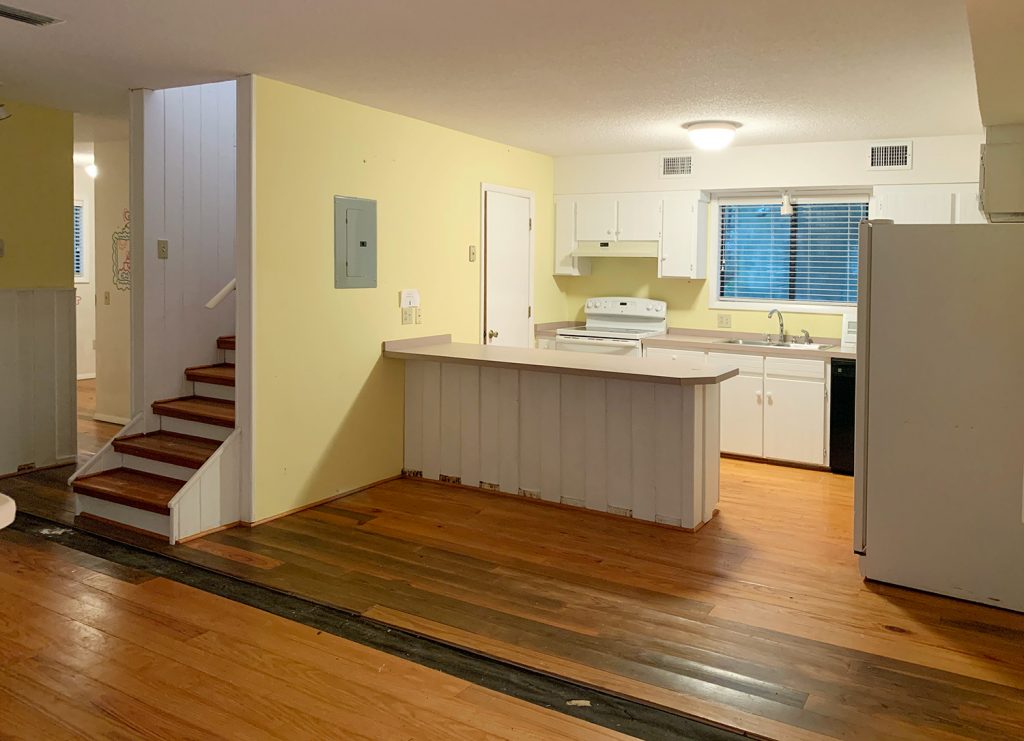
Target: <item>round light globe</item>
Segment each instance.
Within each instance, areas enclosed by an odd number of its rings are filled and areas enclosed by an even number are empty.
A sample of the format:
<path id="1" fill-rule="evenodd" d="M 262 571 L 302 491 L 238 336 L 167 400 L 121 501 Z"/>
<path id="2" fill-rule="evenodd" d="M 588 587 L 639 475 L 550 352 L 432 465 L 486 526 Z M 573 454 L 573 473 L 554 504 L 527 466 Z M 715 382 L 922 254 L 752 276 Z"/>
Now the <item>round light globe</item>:
<path id="1" fill-rule="evenodd" d="M 734 122 L 720 121 L 701 121 L 684 124 L 683 127 L 687 132 L 691 141 L 696 148 L 703 150 L 721 150 L 730 145 L 740 124 Z"/>

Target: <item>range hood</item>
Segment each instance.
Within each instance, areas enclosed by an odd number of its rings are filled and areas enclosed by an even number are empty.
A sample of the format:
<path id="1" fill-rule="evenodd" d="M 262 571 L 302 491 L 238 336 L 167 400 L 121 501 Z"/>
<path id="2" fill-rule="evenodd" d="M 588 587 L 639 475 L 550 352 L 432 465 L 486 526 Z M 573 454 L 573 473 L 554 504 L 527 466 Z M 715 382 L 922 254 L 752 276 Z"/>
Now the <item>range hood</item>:
<path id="1" fill-rule="evenodd" d="M 659 246 L 657 241 L 579 241 L 571 254 L 575 257 L 634 257 L 657 258 Z"/>

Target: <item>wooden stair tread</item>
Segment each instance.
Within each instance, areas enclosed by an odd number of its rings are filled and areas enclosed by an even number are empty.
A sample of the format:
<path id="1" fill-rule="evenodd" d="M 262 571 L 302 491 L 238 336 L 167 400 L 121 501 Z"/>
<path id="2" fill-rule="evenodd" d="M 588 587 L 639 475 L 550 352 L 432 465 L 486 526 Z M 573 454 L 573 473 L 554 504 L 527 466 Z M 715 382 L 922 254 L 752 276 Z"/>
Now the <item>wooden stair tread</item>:
<path id="1" fill-rule="evenodd" d="M 191 396 L 158 401 L 152 404 L 152 408 L 155 413 L 160 415 L 226 427 L 235 427 L 235 405 L 233 401 L 197 396 Z"/>
<path id="2" fill-rule="evenodd" d="M 235 336 L 222 336 L 217 339 L 217 345 L 218 349 L 229 350 L 235 350 L 236 348 Z"/>
<path id="3" fill-rule="evenodd" d="M 217 450 L 221 443 L 214 440 L 165 431 L 151 433 L 135 435 L 114 439 L 113 444 L 114 450 L 120 453 L 187 467 L 197 469 Z"/>
<path id="4" fill-rule="evenodd" d="M 185 369 L 185 376 L 189 381 L 206 383 L 233 387 L 235 384 L 235 365 L 230 363 L 221 363 L 210 365 L 193 367 Z"/>
<path id="5" fill-rule="evenodd" d="M 168 504 L 186 482 L 179 480 L 125 468 L 119 468 L 81 477 L 74 481 L 73 488 L 75 492 L 96 498 L 164 515 L 169 514 Z"/>

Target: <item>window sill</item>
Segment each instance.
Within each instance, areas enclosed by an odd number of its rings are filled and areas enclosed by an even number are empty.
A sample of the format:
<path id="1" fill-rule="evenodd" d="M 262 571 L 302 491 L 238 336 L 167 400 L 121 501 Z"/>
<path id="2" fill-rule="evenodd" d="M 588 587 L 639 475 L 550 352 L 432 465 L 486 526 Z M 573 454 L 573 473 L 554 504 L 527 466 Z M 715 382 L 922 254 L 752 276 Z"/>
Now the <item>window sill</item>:
<path id="1" fill-rule="evenodd" d="M 857 310 L 856 304 L 827 304 L 801 303 L 788 301 L 734 300 L 728 300 L 712 297 L 709 300 L 709 309 L 721 311 L 729 310 L 736 311 L 762 311 L 766 312 L 772 309 L 778 309 L 784 313 L 836 315 L 840 316 Z"/>

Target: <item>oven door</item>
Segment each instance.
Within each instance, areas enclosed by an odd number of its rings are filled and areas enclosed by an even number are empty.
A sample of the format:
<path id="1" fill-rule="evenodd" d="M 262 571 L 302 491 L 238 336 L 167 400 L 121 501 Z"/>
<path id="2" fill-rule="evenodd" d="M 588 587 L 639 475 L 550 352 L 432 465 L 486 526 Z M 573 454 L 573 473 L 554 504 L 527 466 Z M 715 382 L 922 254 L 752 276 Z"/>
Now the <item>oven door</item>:
<path id="1" fill-rule="evenodd" d="M 635 357 L 641 357 L 641 344 L 639 340 L 587 337 L 557 336 L 555 349 L 573 351 Z"/>

